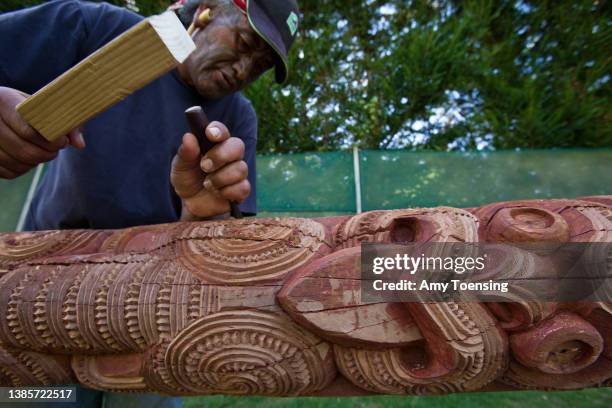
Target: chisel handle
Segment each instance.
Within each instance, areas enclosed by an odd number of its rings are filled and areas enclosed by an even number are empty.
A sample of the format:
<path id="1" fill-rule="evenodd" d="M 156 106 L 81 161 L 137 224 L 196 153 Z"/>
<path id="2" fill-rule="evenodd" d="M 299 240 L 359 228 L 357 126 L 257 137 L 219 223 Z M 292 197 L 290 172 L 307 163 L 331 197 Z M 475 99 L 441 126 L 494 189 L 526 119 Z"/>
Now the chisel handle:
<path id="1" fill-rule="evenodd" d="M 210 123 L 206 115 L 200 106 L 194 106 L 189 108 L 185 112 L 186 117 L 192 132 L 195 136 L 198 142 L 200 149 L 200 154 L 204 155 L 216 144 L 208 139 L 205 134 L 205 130 Z M 242 214 L 237 203 L 230 201 L 230 215 L 235 218 L 242 218 Z"/>
<path id="2" fill-rule="evenodd" d="M 206 115 L 200 106 L 194 106 L 189 108 L 185 112 L 186 118 L 189 124 L 191 131 L 195 136 L 198 142 L 200 149 L 200 154 L 203 155 L 207 153 L 215 144 L 206 137 L 205 130 L 210 123 Z"/>

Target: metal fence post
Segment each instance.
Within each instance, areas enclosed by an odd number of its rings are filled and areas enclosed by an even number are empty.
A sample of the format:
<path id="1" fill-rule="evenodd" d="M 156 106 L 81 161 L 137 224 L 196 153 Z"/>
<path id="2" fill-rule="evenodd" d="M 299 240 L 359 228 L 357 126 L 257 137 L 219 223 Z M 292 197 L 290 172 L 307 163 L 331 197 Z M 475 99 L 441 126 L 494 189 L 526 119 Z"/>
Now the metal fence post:
<path id="1" fill-rule="evenodd" d="M 355 194 L 356 210 L 357 214 L 362 213 L 361 187 L 360 174 L 360 163 L 359 150 L 355 145 L 353 148 L 354 179 L 355 185 Z"/>

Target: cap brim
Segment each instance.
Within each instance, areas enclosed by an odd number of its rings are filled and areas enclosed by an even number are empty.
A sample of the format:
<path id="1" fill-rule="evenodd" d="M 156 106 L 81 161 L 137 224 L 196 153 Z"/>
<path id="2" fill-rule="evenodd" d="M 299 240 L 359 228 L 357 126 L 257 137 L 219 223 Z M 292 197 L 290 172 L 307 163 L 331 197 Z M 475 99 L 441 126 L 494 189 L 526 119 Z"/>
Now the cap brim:
<path id="1" fill-rule="evenodd" d="M 288 65 L 287 50 L 280 34 L 270 19 L 257 3 L 252 1 L 247 1 L 247 17 L 250 25 L 255 31 L 274 51 L 277 57 L 275 64 L 275 78 L 277 83 L 282 84 L 287 80 L 288 74 Z"/>

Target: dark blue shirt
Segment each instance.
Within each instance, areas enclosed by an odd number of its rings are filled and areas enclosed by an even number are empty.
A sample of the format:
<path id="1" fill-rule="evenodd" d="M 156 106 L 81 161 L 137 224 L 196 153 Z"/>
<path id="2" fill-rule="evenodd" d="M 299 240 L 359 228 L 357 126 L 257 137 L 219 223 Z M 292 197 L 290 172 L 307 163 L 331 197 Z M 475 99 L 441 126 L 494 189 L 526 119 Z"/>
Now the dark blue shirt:
<path id="1" fill-rule="evenodd" d="M 82 130 L 87 145 L 84 151 L 66 147 L 49 165 L 32 201 L 26 223 L 26 230 L 81 228 L 116 228 L 176 221 L 180 217 L 181 203 L 170 183 L 171 162 L 188 127 L 184 117 L 184 109 L 194 105 L 202 105 L 210 120 L 222 121 L 234 136 L 242 139 L 246 147 L 245 160 L 248 164 L 252 193 L 240 208 L 246 214 L 255 214 L 255 174 L 256 116 L 250 102 L 238 92 L 217 100 L 205 100 L 192 88 L 183 83 L 176 71 L 172 71 L 84 124 Z M 36 7 L 0 15 L 0 85 L 34 93 L 43 86 L 143 18 L 125 9 L 106 4 L 59 0 Z"/>

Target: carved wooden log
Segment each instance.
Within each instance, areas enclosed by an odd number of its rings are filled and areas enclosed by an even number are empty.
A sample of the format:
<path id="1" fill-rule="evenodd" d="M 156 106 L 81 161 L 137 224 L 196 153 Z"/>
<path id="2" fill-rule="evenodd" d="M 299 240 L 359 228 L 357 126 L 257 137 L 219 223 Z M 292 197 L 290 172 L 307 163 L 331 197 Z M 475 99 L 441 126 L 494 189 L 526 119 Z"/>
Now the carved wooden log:
<path id="1" fill-rule="evenodd" d="M 52 231 L 0 234 L 0 386 L 79 383 L 88 387 L 116 391 L 150 391 L 175 395 L 233 394 L 240 395 L 355 395 L 367 393 L 424 394 L 503 389 L 568 389 L 612 385 L 612 302 L 537 302 L 513 292 L 505 302 L 479 302 L 467 295 L 448 302 L 365 303 L 361 301 L 360 244 L 364 242 L 522 242 L 541 241 L 556 245 L 566 242 L 612 242 L 612 211 L 610 196 L 575 200 L 517 201 L 489 205 L 469 211 L 447 207 L 370 212 L 354 216 L 314 219 L 255 219 L 146 226 L 113 231 Z M 499 271 L 512 276 L 529 277 L 534 271 L 554 268 L 546 253 L 518 249 L 494 254 Z M 610 287 L 603 284 L 602 293 L 610 300 Z"/>

